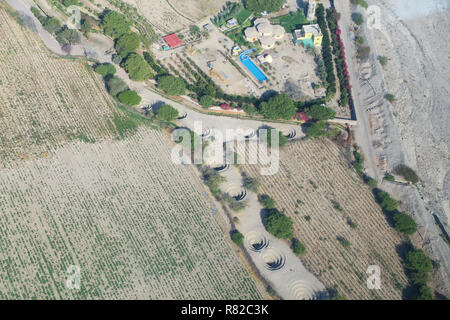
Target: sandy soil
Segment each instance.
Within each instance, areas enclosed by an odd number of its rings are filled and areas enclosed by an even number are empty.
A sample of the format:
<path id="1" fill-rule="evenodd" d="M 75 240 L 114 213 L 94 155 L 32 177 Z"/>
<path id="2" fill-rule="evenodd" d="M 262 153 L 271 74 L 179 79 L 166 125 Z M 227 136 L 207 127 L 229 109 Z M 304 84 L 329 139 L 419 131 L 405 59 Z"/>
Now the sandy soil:
<path id="1" fill-rule="evenodd" d="M 375 177 L 380 177 L 400 163 L 404 163 L 416 170 L 423 181 L 418 189 L 400 190 L 392 187 L 392 192 L 407 204 L 420 203 L 422 205 L 412 207 L 411 213 L 425 230 L 424 240 L 430 253 L 441 262 L 441 283 L 448 295 L 450 284 L 450 252 L 448 246 L 440 238 L 431 214 L 437 214 L 447 228 L 450 211 L 448 199 L 450 186 L 450 142 L 447 126 L 449 120 L 450 72 L 448 68 L 449 56 L 450 3 L 444 0 L 422 1 L 400 0 L 368 1 L 379 8 L 379 27 L 368 28 L 364 24 L 362 30 L 373 52 L 368 62 L 359 65 L 353 57 L 348 61 L 354 74 L 352 82 L 360 125 L 357 133 L 358 141 L 362 146 L 367 158 L 368 172 Z M 344 32 L 344 44 L 354 50 L 351 39 L 350 18 L 351 11 L 348 3 L 336 2 L 337 9 L 341 12 Z M 384 68 L 376 61 L 376 56 L 385 56 L 389 58 L 388 64 Z M 390 105 L 384 98 L 385 93 L 392 93 L 398 100 Z"/>

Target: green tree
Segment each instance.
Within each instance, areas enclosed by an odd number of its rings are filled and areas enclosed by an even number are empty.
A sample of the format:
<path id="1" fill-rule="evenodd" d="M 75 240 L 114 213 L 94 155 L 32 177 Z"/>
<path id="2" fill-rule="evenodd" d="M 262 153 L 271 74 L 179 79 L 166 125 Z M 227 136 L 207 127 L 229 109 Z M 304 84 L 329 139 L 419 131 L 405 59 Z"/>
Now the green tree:
<path id="1" fill-rule="evenodd" d="M 419 182 L 420 179 L 419 178 L 415 171 L 409 167 L 405 165 L 399 165 L 395 167 L 394 172 L 394 173 L 399 175 L 403 177 L 406 180 L 411 182 L 415 184 Z"/>
<path id="2" fill-rule="evenodd" d="M 214 100 L 211 96 L 207 95 L 203 95 L 200 99 L 199 101 L 200 105 L 204 107 L 204 108 L 208 108 L 213 105 L 214 101 Z"/>
<path id="3" fill-rule="evenodd" d="M 258 192 L 260 186 L 259 182 L 256 179 L 246 176 L 243 179 L 243 184 L 245 188 L 252 191 L 256 193 Z"/>
<path id="4" fill-rule="evenodd" d="M 105 34 L 117 38 L 124 34 L 129 32 L 131 24 L 125 17 L 125 16 L 115 11 L 109 11 L 103 15 L 102 20 L 102 24 Z"/>
<path id="5" fill-rule="evenodd" d="M 378 56 L 377 58 L 381 65 L 383 66 L 387 65 L 388 61 L 388 58 L 385 56 Z"/>
<path id="6" fill-rule="evenodd" d="M 274 135 L 278 134 L 278 146 L 280 147 L 284 146 L 287 142 L 288 140 L 281 132 L 277 130 L 272 128 L 268 128 L 266 131 L 261 134 L 261 140 L 266 143 L 267 143 L 268 146 L 272 146 L 272 135 Z"/>
<path id="7" fill-rule="evenodd" d="M 326 132 L 324 130 L 326 126 L 326 122 L 324 121 L 319 121 L 315 123 L 314 123 L 307 128 L 307 137 L 313 137 L 317 138 L 318 137 L 325 136 L 326 134 Z"/>
<path id="8" fill-rule="evenodd" d="M 43 24 L 43 26 L 45 29 L 47 31 L 52 34 L 53 34 L 58 31 L 61 27 L 61 24 L 59 20 L 53 17 L 49 17 L 47 18 L 46 18 Z"/>
<path id="9" fill-rule="evenodd" d="M 140 44 L 140 40 L 139 35 L 133 32 L 129 32 L 129 33 L 124 34 L 117 39 L 115 46 L 117 53 L 123 57 L 126 57 L 129 53 L 134 52 L 137 50 Z"/>
<path id="10" fill-rule="evenodd" d="M 355 13 L 357 12 L 351 14 L 353 15 L 351 16 L 353 21 L 354 21 L 354 23 L 358 25 L 362 25 L 364 21 L 364 19 L 361 13 Z"/>
<path id="11" fill-rule="evenodd" d="M 294 238 L 292 240 L 292 249 L 294 253 L 298 256 L 303 255 L 301 254 L 305 253 L 306 249 L 305 245 L 301 243 L 298 239 Z"/>
<path id="12" fill-rule="evenodd" d="M 395 96 L 392 94 L 388 93 L 386 94 L 385 95 L 385 99 L 389 101 L 390 103 L 394 103 L 396 100 Z"/>
<path id="13" fill-rule="evenodd" d="M 372 188 L 376 188 L 378 184 L 378 181 L 375 179 L 371 177 L 367 177 L 369 176 L 365 177 L 365 180 L 366 184 Z"/>
<path id="14" fill-rule="evenodd" d="M 69 29 L 66 25 L 59 29 L 56 33 L 56 39 L 62 47 L 63 46 L 68 45 L 75 44 L 79 43 L 81 39 L 80 35 L 76 30 L 72 29 Z"/>
<path id="15" fill-rule="evenodd" d="M 158 88 L 159 88 L 167 93 L 167 94 L 172 95 L 181 95 L 185 93 L 186 89 L 186 85 L 183 79 L 178 77 L 172 76 L 163 76 L 158 78 Z"/>
<path id="16" fill-rule="evenodd" d="M 86 19 L 82 19 L 81 22 L 81 28 L 80 30 L 82 34 L 86 37 L 88 37 L 91 30 L 92 26 L 90 21 Z"/>
<path id="17" fill-rule="evenodd" d="M 234 243 L 239 246 L 242 246 L 244 237 L 238 230 L 233 230 L 231 233 L 231 238 Z"/>
<path id="18" fill-rule="evenodd" d="M 217 173 L 214 169 L 208 168 L 203 171 L 203 179 L 213 195 L 218 196 L 220 193 L 220 184 L 225 181 L 226 181 L 226 178 Z"/>
<path id="19" fill-rule="evenodd" d="M 178 110 L 167 104 L 163 104 L 157 111 L 157 114 L 158 118 L 163 119 L 161 120 L 171 121 L 175 120 L 179 115 L 179 114 Z"/>
<path id="20" fill-rule="evenodd" d="M 126 105 L 131 106 L 137 105 L 141 102 L 141 98 L 137 93 L 136 91 L 128 90 L 126 91 L 124 91 L 118 94 L 118 97 L 119 101 Z"/>
<path id="21" fill-rule="evenodd" d="M 113 64 L 105 63 L 103 64 L 99 64 L 95 66 L 95 71 L 104 77 L 105 77 L 108 75 L 113 75 L 116 73 L 116 69 Z"/>
<path id="22" fill-rule="evenodd" d="M 431 260 L 429 259 L 421 249 L 414 248 L 407 253 L 405 261 L 405 266 L 407 270 L 411 273 L 410 278 L 414 284 L 422 285 L 429 281 L 429 272 L 431 272 L 433 268 Z"/>
<path id="23" fill-rule="evenodd" d="M 258 196 L 258 200 L 264 208 L 268 209 L 272 209 L 276 207 L 275 206 L 276 204 L 274 199 L 267 195 L 263 194 Z"/>
<path id="24" fill-rule="evenodd" d="M 384 210 L 391 212 L 397 209 L 398 203 L 397 201 L 390 196 L 387 192 L 377 189 L 374 191 L 376 198 L 377 201 Z"/>
<path id="25" fill-rule="evenodd" d="M 266 102 L 261 102 L 261 112 L 265 118 L 270 119 L 284 119 L 288 120 L 292 118 L 295 114 L 297 110 L 292 99 L 288 95 L 284 94 L 279 94 L 272 97 Z"/>
<path id="26" fill-rule="evenodd" d="M 318 105 L 315 105 L 310 108 L 310 112 L 311 116 L 314 120 L 326 120 L 335 118 L 336 114 L 336 112 L 330 108 Z"/>
<path id="27" fill-rule="evenodd" d="M 143 58 L 139 54 L 135 53 L 130 53 L 125 60 L 122 61 L 121 65 L 126 71 L 129 75 L 130 79 L 136 81 L 142 81 L 147 79 L 153 74 L 149 66 Z"/>
<path id="28" fill-rule="evenodd" d="M 424 284 L 425 285 L 420 285 L 417 289 L 417 291 L 414 298 L 416 300 L 431 300 L 433 299 L 433 295 L 431 290 L 428 286 Z"/>
<path id="29" fill-rule="evenodd" d="M 116 96 L 120 93 L 129 89 L 127 84 L 121 79 L 117 77 L 114 76 L 107 80 L 106 85 L 108 90 L 110 94 L 111 95 L 115 97 Z"/>
<path id="30" fill-rule="evenodd" d="M 283 239 L 289 239 L 293 237 L 293 224 L 292 219 L 288 217 L 284 214 L 280 212 L 276 209 L 269 209 L 267 214 L 264 218 L 264 224 L 268 232 L 278 238 Z"/>
<path id="31" fill-rule="evenodd" d="M 261 12 L 267 11 L 272 12 L 276 12 L 280 10 L 285 0 L 246 0 L 245 4 L 246 8 L 254 12 L 260 13 Z"/>
<path id="32" fill-rule="evenodd" d="M 417 225 L 415 221 L 408 215 L 404 213 L 396 213 L 393 218 L 395 223 L 394 226 L 397 231 L 403 233 L 407 235 L 411 235 L 415 233 L 417 230 Z"/>

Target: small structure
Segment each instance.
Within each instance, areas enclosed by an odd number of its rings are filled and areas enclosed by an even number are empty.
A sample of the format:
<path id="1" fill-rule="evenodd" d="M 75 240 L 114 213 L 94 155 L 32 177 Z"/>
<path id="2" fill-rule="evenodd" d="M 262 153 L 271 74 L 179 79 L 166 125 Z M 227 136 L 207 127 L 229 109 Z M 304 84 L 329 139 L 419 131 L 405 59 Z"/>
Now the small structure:
<path id="1" fill-rule="evenodd" d="M 313 24 L 315 25 L 306 25 L 302 26 L 302 29 L 298 29 L 294 31 L 294 41 L 296 45 L 302 45 L 306 48 L 308 47 L 321 46 L 323 37 L 323 35 L 320 28 L 318 24 Z"/>
<path id="2" fill-rule="evenodd" d="M 181 39 L 180 39 L 176 33 L 175 33 L 168 35 L 163 37 L 163 38 L 169 46 L 171 49 L 183 45 L 183 43 Z"/>
<path id="3" fill-rule="evenodd" d="M 309 0 L 308 6 L 307 19 L 308 21 L 312 21 L 315 20 L 316 4 L 316 0 Z"/>
<path id="4" fill-rule="evenodd" d="M 203 25 L 203 27 L 206 31 L 211 32 L 215 29 L 213 27 L 210 23 L 206 23 L 208 24 Z"/>
<path id="5" fill-rule="evenodd" d="M 269 63 L 269 64 L 273 62 L 273 59 L 271 55 L 269 54 L 261 54 L 263 55 L 258 55 L 257 57 L 258 61 L 262 64 L 266 64 Z"/>
<path id="6" fill-rule="evenodd" d="M 284 28 L 280 25 L 272 25 L 268 19 L 264 18 L 257 18 L 254 22 L 254 26 L 247 28 L 244 32 L 245 40 L 249 42 L 254 42 L 258 40 L 260 41 L 261 45 L 264 49 L 270 49 L 274 47 L 276 40 L 283 39 L 285 32 Z"/>
<path id="7" fill-rule="evenodd" d="M 233 19 L 229 19 L 227 22 L 227 26 L 230 28 L 234 27 L 234 26 L 238 25 L 238 22 L 236 18 L 231 18 Z"/>

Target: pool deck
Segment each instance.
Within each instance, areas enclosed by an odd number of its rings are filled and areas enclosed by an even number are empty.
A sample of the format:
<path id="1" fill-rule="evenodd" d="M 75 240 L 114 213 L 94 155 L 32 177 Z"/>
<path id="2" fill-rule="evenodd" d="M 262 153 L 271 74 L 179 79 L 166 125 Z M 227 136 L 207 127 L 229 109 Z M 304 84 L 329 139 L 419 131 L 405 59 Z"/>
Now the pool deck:
<path id="1" fill-rule="evenodd" d="M 247 54 L 257 49 L 253 48 L 244 52 L 239 55 L 239 60 L 253 76 L 260 82 L 261 82 L 268 79 L 266 75 L 263 72 L 251 59 Z"/>

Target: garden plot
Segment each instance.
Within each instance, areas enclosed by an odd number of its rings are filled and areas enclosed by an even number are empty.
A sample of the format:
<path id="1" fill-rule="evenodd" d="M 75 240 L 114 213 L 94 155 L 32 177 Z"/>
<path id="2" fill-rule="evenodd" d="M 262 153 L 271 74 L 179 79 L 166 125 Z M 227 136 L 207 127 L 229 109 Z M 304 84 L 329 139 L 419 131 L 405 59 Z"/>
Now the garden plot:
<path id="1" fill-rule="evenodd" d="M 193 166 L 176 165 L 171 163 L 169 138 L 162 133 L 147 128 L 124 140 L 91 144 L 79 142 L 59 149 L 51 157 L 23 162 L 16 167 L 0 171 L 0 185 L 3 191 L 0 197 L 0 241 L 3 245 L 0 254 L 2 265 L 0 285 L 1 298 L 46 298 L 183 299 L 255 299 L 261 297 L 247 270 L 242 266 L 232 247 L 212 215 L 209 202 L 202 194 L 203 186 Z M 65 287 L 69 265 L 78 265 L 81 270 L 81 290 L 69 290 Z"/>
<path id="2" fill-rule="evenodd" d="M 273 175 L 263 176 L 259 175 L 259 167 L 247 165 L 242 169 L 262 183 L 261 193 L 267 194 L 275 199 L 280 210 L 285 210 L 286 214 L 294 220 L 294 235 L 308 248 L 301 259 L 305 266 L 328 288 L 334 288 L 340 294 L 350 299 L 401 299 L 401 288 L 406 287 L 407 281 L 396 247 L 401 244 L 402 239 L 387 222 L 383 213 L 376 203 L 370 190 L 348 166 L 348 162 L 337 146 L 327 140 L 305 140 L 297 142 L 290 143 L 280 150 L 280 170 Z M 381 290 L 368 290 L 366 283 L 368 276 L 365 271 L 371 265 L 378 265 L 381 270 Z M 344 248 L 344 239 L 348 240 L 351 246 Z"/>
<path id="3" fill-rule="evenodd" d="M 84 63 L 56 58 L 43 49 L 42 44 L 36 35 L 30 30 L 18 25 L 4 10 L 0 9 L 0 107 L 0 143 L 2 147 L 0 151 L 0 163 L 4 165 L 9 161 L 20 158 L 25 159 L 33 155 L 45 154 L 52 148 L 69 139 L 78 138 L 86 140 L 92 140 L 111 137 L 114 128 L 111 124 L 116 107 L 114 102 L 105 90 L 99 76 L 92 72 L 91 68 Z"/>

